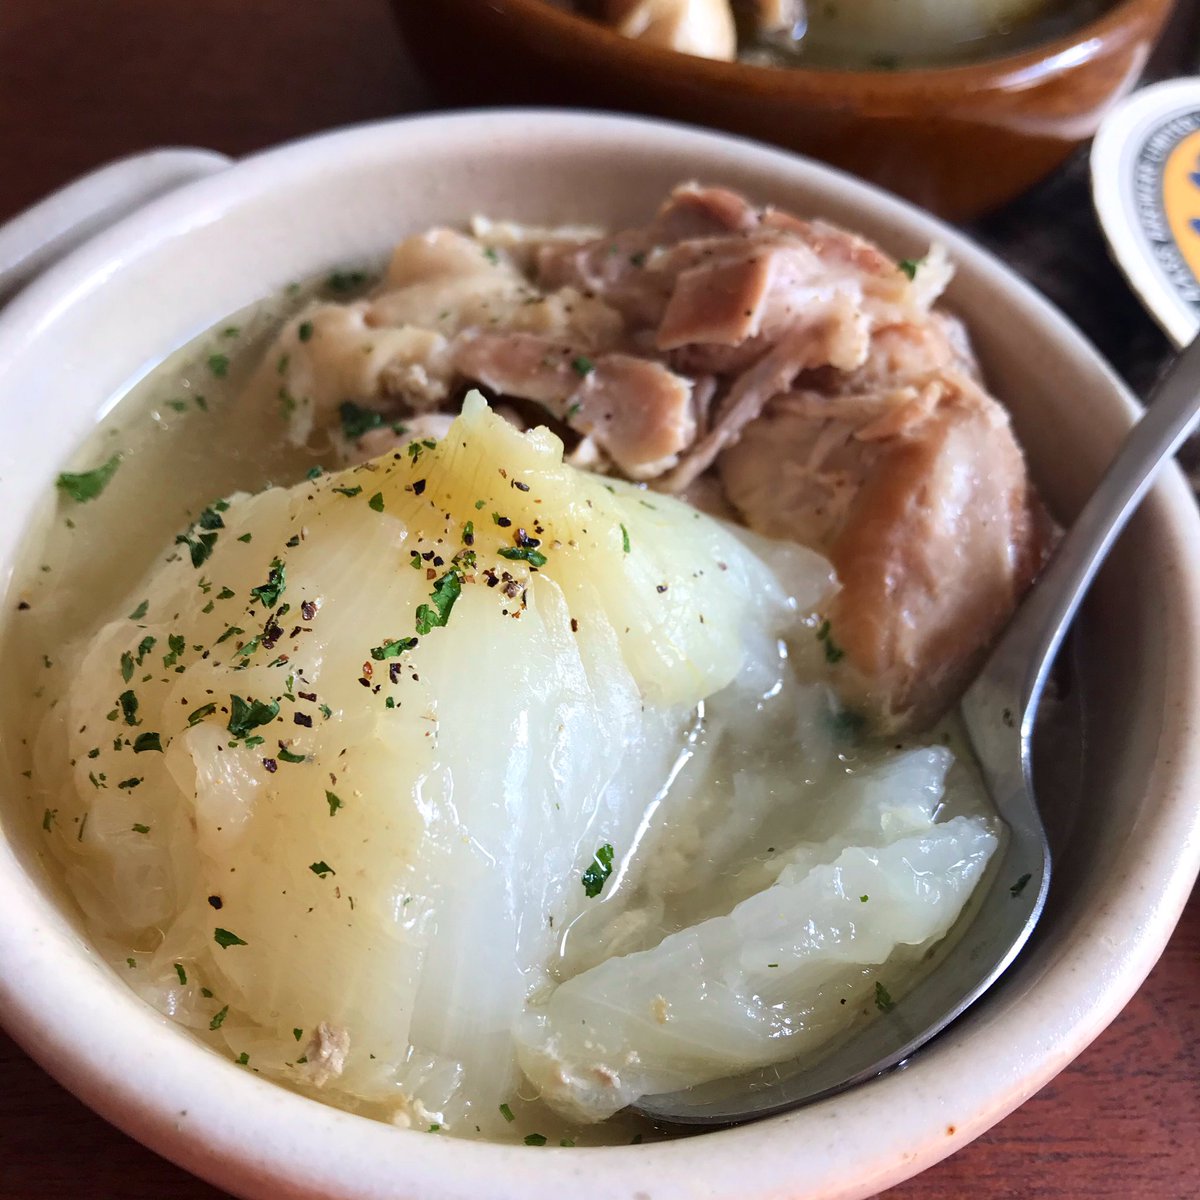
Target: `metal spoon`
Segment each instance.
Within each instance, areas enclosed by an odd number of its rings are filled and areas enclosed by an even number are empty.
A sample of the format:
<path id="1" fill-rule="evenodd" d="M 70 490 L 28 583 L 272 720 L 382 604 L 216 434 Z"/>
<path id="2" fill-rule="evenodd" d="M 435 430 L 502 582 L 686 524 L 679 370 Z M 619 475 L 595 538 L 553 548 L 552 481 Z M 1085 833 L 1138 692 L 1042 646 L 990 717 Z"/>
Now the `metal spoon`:
<path id="1" fill-rule="evenodd" d="M 827 1057 L 803 1068 L 778 1067 L 669 1094 L 642 1098 L 637 1109 L 655 1120 L 690 1125 L 733 1124 L 794 1108 L 867 1080 L 898 1065 L 950 1023 L 997 981 L 1028 939 L 1042 911 L 1050 881 L 1050 853 L 1032 785 L 1030 753 L 1034 723 L 1048 674 L 1067 630 L 1100 565 L 1148 489 L 1158 468 L 1177 451 L 1200 417 L 1200 342 L 1199 338 L 1180 355 L 1156 389 L 1146 413 L 1128 434 L 1106 473 L 993 650 L 983 670 L 962 699 L 961 713 L 991 798 L 1010 833 L 997 870 L 967 930 L 942 961 L 885 1016 L 873 1021 Z"/>

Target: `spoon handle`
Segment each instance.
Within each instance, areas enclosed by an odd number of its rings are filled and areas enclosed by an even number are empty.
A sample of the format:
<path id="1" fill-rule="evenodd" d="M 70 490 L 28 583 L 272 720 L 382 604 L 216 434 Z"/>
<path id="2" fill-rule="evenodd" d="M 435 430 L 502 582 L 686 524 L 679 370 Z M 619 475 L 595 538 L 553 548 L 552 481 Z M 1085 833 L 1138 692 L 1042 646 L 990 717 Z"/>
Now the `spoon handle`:
<path id="1" fill-rule="evenodd" d="M 1066 631 L 1105 556 L 1146 493 L 1159 466 L 1177 451 L 1200 417 L 1200 342 L 1198 338 L 1178 356 L 1154 390 L 1144 414 L 1126 437 L 1109 467 L 993 650 L 980 679 L 986 676 L 992 693 L 1008 694 L 1015 703 L 1021 736 L 1028 738 L 1048 672 Z"/>

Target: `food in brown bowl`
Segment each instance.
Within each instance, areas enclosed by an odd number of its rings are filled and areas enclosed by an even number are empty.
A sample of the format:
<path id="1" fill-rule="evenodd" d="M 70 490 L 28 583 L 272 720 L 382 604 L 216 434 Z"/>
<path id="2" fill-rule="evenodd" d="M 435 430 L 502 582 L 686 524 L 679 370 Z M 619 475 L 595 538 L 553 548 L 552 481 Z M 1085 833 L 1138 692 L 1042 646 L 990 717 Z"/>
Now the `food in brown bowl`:
<path id="1" fill-rule="evenodd" d="M 1108 105 L 1132 87 L 1171 9 L 1171 0 L 1082 0 L 1063 9 L 1053 4 L 998 34 L 964 43 L 951 33 L 940 47 L 914 48 L 911 19 L 890 54 L 881 49 L 891 27 L 877 20 L 851 41 L 842 26 L 830 21 L 820 47 L 780 52 L 778 38 L 757 41 L 743 33 L 740 52 L 752 61 L 726 61 L 685 53 L 623 34 L 602 21 L 548 0 L 393 0 L 394 10 L 418 62 L 436 89 L 457 103 L 515 102 L 584 105 L 655 114 L 721 128 L 796 149 L 873 180 L 951 218 L 968 218 L 1015 197 L 1058 165 L 1079 142 L 1091 136 Z M 962 8 L 946 6 L 960 24 Z"/>

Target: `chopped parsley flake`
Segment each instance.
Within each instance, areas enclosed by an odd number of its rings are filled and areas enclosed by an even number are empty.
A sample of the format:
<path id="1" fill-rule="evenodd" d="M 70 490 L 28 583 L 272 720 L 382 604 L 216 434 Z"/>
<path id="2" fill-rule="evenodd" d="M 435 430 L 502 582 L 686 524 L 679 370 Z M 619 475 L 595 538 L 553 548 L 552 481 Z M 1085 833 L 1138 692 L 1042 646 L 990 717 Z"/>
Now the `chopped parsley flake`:
<path id="1" fill-rule="evenodd" d="M 125 723 L 130 726 L 135 726 L 139 723 L 136 715 L 138 710 L 139 704 L 136 694 L 131 690 L 127 690 L 119 696 L 118 701 Z"/>
<path id="2" fill-rule="evenodd" d="M 867 903 L 869 900 L 869 894 L 862 894 L 859 898 L 861 903 Z"/>
<path id="3" fill-rule="evenodd" d="M 174 968 L 179 979 L 181 985 L 187 985 L 187 975 L 183 966 L 179 963 L 175 963 Z"/>
<path id="4" fill-rule="evenodd" d="M 894 1003 L 887 988 L 880 981 L 876 981 L 874 988 L 874 999 L 876 1007 L 882 1012 L 886 1013 L 890 1011 L 894 1008 Z"/>
<path id="5" fill-rule="evenodd" d="M 147 732 L 139 735 L 135 741 L 133 747 L 135 753 L 141 753 L 149 751 L 155 751 L 162 752 L 162 747 L 160 734 L 156 732 Z"/>
<path id="6" fill-rule="evenodd" d="M 348 440 L 356 441 L 368 432 L 385 425 L 385 419 L 383 414 L 373 409 L 358 405 L 351 401 L 343 401 L 338 410 L 343 434 Z"/>
<path id="7" fill-rule="evenodd" d="M 332 491 L 350 498 L 358 496 L 363 490 L 361 486 L 348 487 L 340 486 L 332 488 Z"/>
<path id="8" fill-rule="evenodd" d="M 294 753 L 281 743 L 278 753 L 278 759 L 283 762 L 291 764 L 296 764 L 306 762 L 306 756 Z"/>
<path id="9" fill-rule="evenodd" d="M 918 269 L 923 260 L 916 260 L 906 259 L 898 262 L 897 267 L 910 281 L 914 279 Z"/>
<path id="10" fill-rule="evenodd" d="M 383 661 L 390 658 L 397 657 L 401 654 L 415 647 L 418 643 L 418 638 L 410 637 L 388 641 L 377 647 L 373 647 L 370 651 L 371 658 L 377 661 Z"/>
<path id="11" fill-rule="evenodd" d="M 212 554 L 218 535 L 215 531 L 204 532 L 194 536 L 190 531 L 176 536 L 176 544 L 184 544 L 188 546 L 192 565 L 198 569 Z"/>
<path id="12" fill-rule="evenodd" d="M 248 1053 L 243 1051 L 239 1055 L 236 1061 L 238 1065 L 248 1065 L 250 1060 Z"/>
<path id="13" fill-rule="evenodd" d="M 118 783 L 118 789 L 125 790 L 131 790 L 140 785 L 143 781 L 141 777 L 132 777 Z"/>
<path id="14" fill-rule="evenodd" d="M 831 635 L 831 622 L 827 619 L 822 622 L 817 633 L 817 638 L 823 644 L 826 661 L 830 664 L 836 664 L 845 656 L 845 652 L 834 640 Z"/>
<path id="15" fill-rule="evenodd" d="M 1019 878 L 1014 884 L 1010 886 L 1010 893 L 1014 898 L 1019 896 L 1025 889 L 1031 878 L 1031 874 L 1027 873 Z"/>
<path id="16" fill-rule="evenodd" d="M 214 941 L 222 948 L 229 948 L 233 946 L 244 946 L 249 944 L 235 934 L 223 928 L 216 928 L 214 931 Z"/>
<path id="17" fill-rule="evenodd" d="M 247 532 L 236 539 L 239 543 L 250 543 L 252 539 L 252 533 Z"/>
<path id="18" fill-rule="evenodd" d="M 131 680 L 134 668 L 133 654 L 127 651 L 122 653 L 121 658 L 121 672 L 123 680 L 127 683 Z"/>
<path id="19" fill-rule="evenodd" d="M 121 454 L 115 454 L 106 462 L 100 466 L 89 471 L 78 473 L 65 472 L 57 475 L 56 486 L 73 500 L 80 503 L 90 501 L 100 496 L 114 476 L 121 462 Z"/>
<path id="20" fill-rule="evenodd" d="M 547 1138 L 543 1135 L 539 1133 L 529 1133 L 524 1138 L 524 1144 L 531 1146 L 543 1146 L 547 1144 Z"/>
<path id="21" fill-rule="evenodd" d="M 302 1038 L 303 1034 L 302 1028 L 297 1027 L 293 1029 L 293 1036 L 295 1041 L 300 1042 Z"/>
<path id="22" fill-rule="evenodd" d="M 297 333 L 299 340 L 303 343 L 308 342 L 313 337 L 314 328 L 311 321 L 304 321 L 298 327 Z"/>
<path id="23" fill-rule="evenodd" d="M 44 813 L 42 825 L 43 830 L 49 832 L 56 818 L 57 810 L 47 808 Z"/>
<path id="24" fill-rule="evenodd" d="M 210 1030 L 215 1031 L 221 1027 L 227 1017 L 229 1009 L 229 1005 L 225 1005 L 212 1019 L 209 1026 Z"/>
<path id="25" fill-rule="evenodd" d="M 328 864 L 323 861 L 311 863 L 309 869 L 320 878 L 324 878 L 328 875 L 336 875 L 336 872 Z"/>
<path id="26" fill-rule="evenodd" d="M 384 498 L 381 492 L 377 492 L 371 496 L 368 502 L 368 506 L 375 512 L 384 512 Z"/>
<path id="27" fill-rule="evenodd" d="M 501 1114 L 507 1122 L 511 1123 L 516 1119 L 510 1107 L 506 1102 L 499 1105 L 499 1110 Z"/>
<path id="28" fill-rule="evenodd" d="M 209 356 L 208 361 L 208 365 L 209 369 L 214 376 L 218 378 L 225 378 L 228 372 L 229 362 L 228 356 L 221 354 L 214 354 Z"/>
<path id="29" fill-rule="evenodd" d="M 631 550 L 631 544 L 628 530 L 624 524 L 620 524 L 620 528 L 622 536 L 623 553 L 629 554 Z"/>
<path id="30" fill-rule="evenodd" d="M 454 605 L 461 593 L 461 580 L 457 571 L 451 570 L 435 582 L 430 598 L 432 604 L 421 604 L 416 611 L 416 632 L 421 635 L 426 635 L 435 627 L 444 627 L 447 623 Z"/>
<path id="31" fill-rule="evenodd" d="M 268 724 L 279 715 L 279 705 L 278 701 L 265 702 L 252 699 L 247 700 L 238 695 L 231 695 L 230 714 L 227 729 L 235 738 L 244 737 L 253 729 Z"/>
<path id="32" fill-rule="evenodd" d="M 477 511 L 482 509 L 485 505 L 486 501 L 482 499 L 480 499 L 475 502 L 475 508 Z"/>
<path id="33" fill-rule="evenodd" d="M 544 566 L 547 561 L 546 556 L 533 547 L 520 546 L 503 548 L 499 550 L 500 557 L 514 561 L 526 561 L 531 567 L 538 568 Z"/>
<path id="34" fill-rule="evenodd" d="M 148 611 L 149 604 L 148 600 L 143 600 L 129 616 L 129 620 L 138 621 L 144 618 Z"/>
<path id="35" fill-rule="evenodd" d="M 581 377 L 585 377 L 592 373 L 595 368 L 593 362 L 585 356 L 579 355 L 572 359 L 571 364 L 572 369 Z"/>
<path id="36" fill-rule="evenodd" d="M 609 844 L 604 844 L 597 851 L 593 861 L 582 874 L 581 881 L 587 898 L 594 898 L 600 894 L 606 881 L 611 874 L 614 856 L 613 847 Z"/>
<path id="37" fill-rule="evenodd" d="M 153 649 L 157 642 L 156 638 L 148 635 L 142 639 L 137 648 L 137 665 L 141 666 L 146 655 Z"/>
<path id="38" fill-rule="evenodd" d="M 271 562 L 267 580 L 264 584 L 259 585 L 250 589 L 250 595 L 260 602 L 264 607 L 270 608 L 275 606 L 286 587 L 286 573 L 284 565 L 279 558 L 274 558 Z"/>
<path id="39" fill-rule="evenodd" d="M 186 650 L 186 640 L 183 635 L 171 634 L 168 638 L 169 653 L 163 657 L 164 667 L 171 667 L 176 664 L 180 655 Z"/>
<path id="40" fill-rule="evenodd" d="M 329 807 L 330 816 L 335 815 L 336 811 L 344 806 L 343 803 L 336 794 L 326 789 L 325 794 Z"/>
<path id="41" fill-rule="evenodd" d="M 218 645 L 231 638 L 243 634 L 245 630 L 234 625 L 228 626 L 223 634 L 218 637 L 215 644 Z"/>

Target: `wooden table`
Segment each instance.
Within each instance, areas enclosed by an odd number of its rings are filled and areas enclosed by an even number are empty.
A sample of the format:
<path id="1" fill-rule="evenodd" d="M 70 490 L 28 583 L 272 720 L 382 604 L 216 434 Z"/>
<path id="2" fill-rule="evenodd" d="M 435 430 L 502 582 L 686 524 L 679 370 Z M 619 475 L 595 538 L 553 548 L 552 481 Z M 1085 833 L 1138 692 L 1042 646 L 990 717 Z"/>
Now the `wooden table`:
<path id="1" fill-rule="evenodd" d="M 0 220 L 87 168 L 119 155 L 158 144 L 197 144 L 237 154 L 314 130 L 417 108 L 425 101 L 380 0 L 0 0 Z M 1163 959 L 1131 1005 L 1097 1043 L 1043 1092 L 984 1137 L 922 1176 L 888 1193 L 888 1200 L 1035 1200 L 1042 1197 L 1135 1200 L 1194 1200 L 1200 1192 L 1200 899 L 1195 896 Z M 162 1200 L 218 1200 L 222 1194 L 158 1158 L 98 1119 L 53 1082 L 0 1033 L 0 1200 Z"/>

